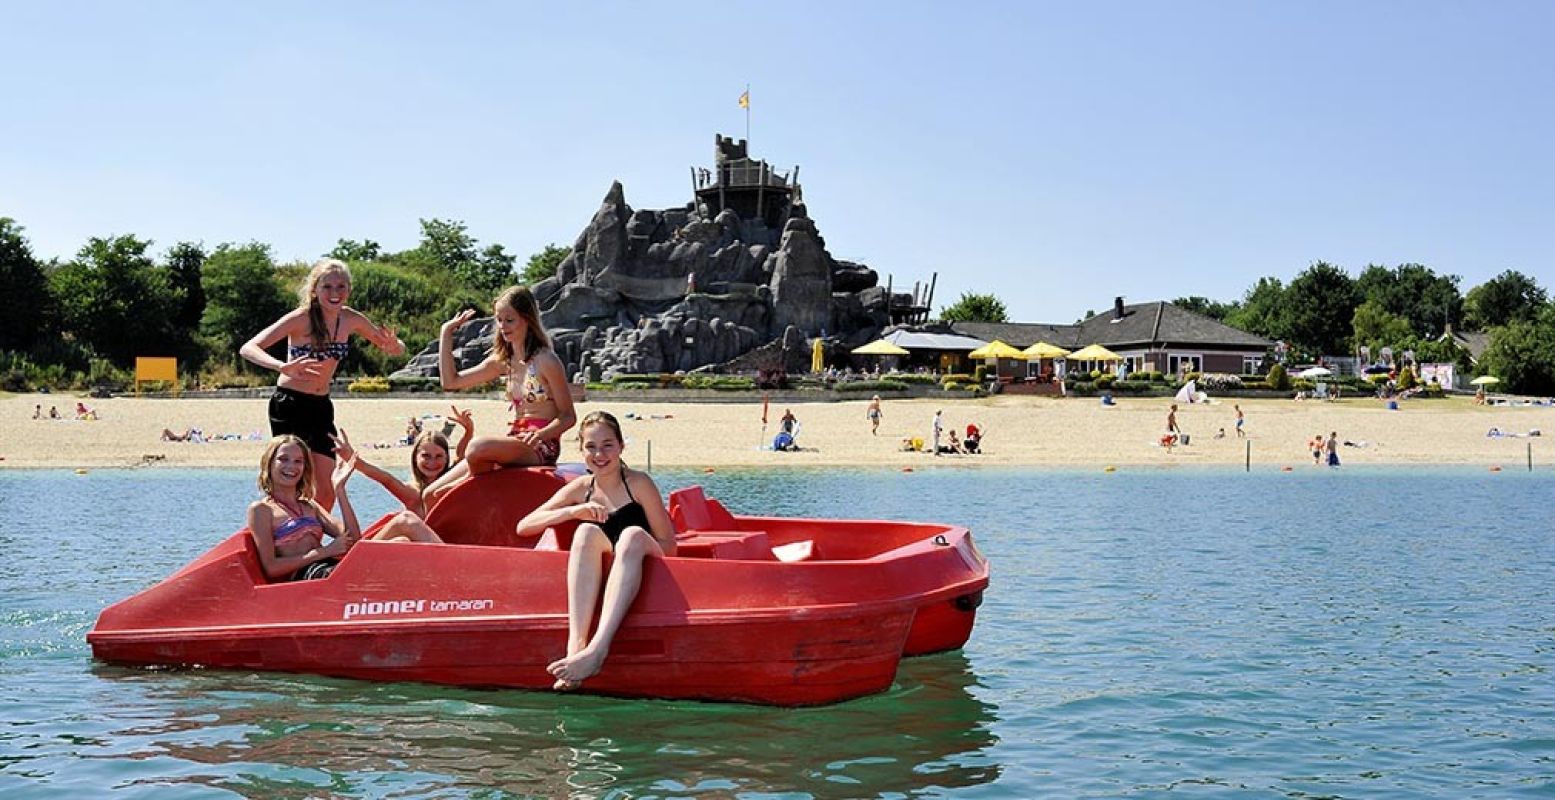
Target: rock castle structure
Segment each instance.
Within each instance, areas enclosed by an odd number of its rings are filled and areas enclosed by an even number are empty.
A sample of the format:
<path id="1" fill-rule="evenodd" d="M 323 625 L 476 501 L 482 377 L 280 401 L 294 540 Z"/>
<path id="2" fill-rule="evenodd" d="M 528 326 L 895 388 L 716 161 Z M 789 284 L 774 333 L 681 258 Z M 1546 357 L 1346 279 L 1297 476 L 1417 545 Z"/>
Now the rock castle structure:
<path id="1" fill-rule="evenodd" d="M 532 287 L 555 348 L 571 378 L 597 380 L 614 375 L 715 369 L 759 348 L 788 363 L 809 363 L 808 338 L 825 337 L 832 348 L 866 343 L 892 322 L 893 305 L 909 306 L 916 297 L 891 298 L 866 265 L 833 259 L 804 205 L 797 167 L 785 174 L 748 155 L 746 141 L 716 136 L 714 168 L 691 168 L 694 199 L 681 208 L 632 210 L 620 182 L 615 183 L 555 274 Z M 466 325 L 456 340 L 456 359 L 461 369 L 479 362 L 490 349 L 494 327 L 489 318 Z M 396 375 L 437 375 L 436 342 Z"/>

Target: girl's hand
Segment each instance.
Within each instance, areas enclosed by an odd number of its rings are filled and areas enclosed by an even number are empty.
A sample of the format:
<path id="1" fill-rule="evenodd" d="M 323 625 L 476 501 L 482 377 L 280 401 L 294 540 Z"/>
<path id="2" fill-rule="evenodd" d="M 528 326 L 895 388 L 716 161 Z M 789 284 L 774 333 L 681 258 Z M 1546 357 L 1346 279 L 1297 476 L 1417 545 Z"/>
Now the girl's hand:
<path id="1" fill-rule="evenodd" d="M 387 327 L 383 329 L 384 342 L 380 348 L 387 354 L 391 356 L 397 356 L 402 355 L 405 351 L 405 344 L 397 335 L 395 329 Z"/>
<path id="2" fill-rule="evenodd" d="M 337 458 L 331 481 L 339 495 L 341 489 L 347 482 L 356 469 L 359 457 L 353 452 L 349 457 Z M 343 430 L 340 435 L 344 436 Z"/>
<path id="3" fill-rule="evenodd" d="M 340 429 L 337 434 L 330 434 L 330 439 L 334 443 L 337 462 L 335 472 L 338 476 L 343 462 L 353 462 L 353 469 L 356 458 L 356 454 L 344 430 Z"/>
<path id="4" fill-rule="evenodd" d="M 517 434 L 514 438 L 518 441 L 532 448 L 536 448 L 541 440 L 538 430 L 534 429 L 526 429 Z"/>
<path id="5" fill-rule="evenodd" d="M 460 410 L 455 406 L 451 406 L 452 418 L 463 428 L 467 435 L 473 432 L 474 428 L 472 414 L 469 410 Z"/>
<path id="6" fill-rule="evenodd" d="M 475 317 L 476 311 L 473 309 L 466 309 L 442 325 L 440 331 L 440 336 L 449 336 L 465 324 Z"/>
<path id="7" fill-rule="evenodd" d="M 572 517 L 581 521 L 590 522 L 602 522 L 609 516 L 609 512 L 599 503 L 590 501 L 573 506 L 572 511 Z"/>
<path id="8" fill-rule="evenodd" d="M 278 372 L 289 377 L 303 380 L 321 378 L 324 371 L 324 363 L 308 355 L 303 355 L 284 362 L 279 367 Z"/>

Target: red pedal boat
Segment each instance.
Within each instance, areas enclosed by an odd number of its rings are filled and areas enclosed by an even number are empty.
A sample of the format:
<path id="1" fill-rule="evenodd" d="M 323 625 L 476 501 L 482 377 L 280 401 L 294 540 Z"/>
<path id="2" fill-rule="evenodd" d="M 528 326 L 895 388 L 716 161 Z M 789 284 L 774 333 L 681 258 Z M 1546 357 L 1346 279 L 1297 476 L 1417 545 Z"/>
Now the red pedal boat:
<path id="1" fill-rule="evenodd" d="M 519 540 L 514 524 L 562 485 L 549 469 L 508 469 L 484 475 L 455 488 L 434 510 L 427 521 L 448 542 L 442 546 L 359 541 L 327 579 L 273 584 L 263 576 L 248 530 L 239 531 L 167 579 L 104 610 L 87 638 L 97 658 L 114 663 L 292 671 L 362 679 L 419 681 L 443 684 L 548 689 L 554 680 L 544 667 L 564 654 L 566 635 L 566 561 L 571 529 L 552 530 L 538 540 Z M 600 673 L 584 684 L 583 691 L 623 696 L 809 705 L 839 701 L 888 689 L 901 656 L 958 648 L 969 638 L 989 570 L 964 527 L 918 523 L 736 516 L 695 487 L 671 493 L 669 508 L 680 532 L 677 557 L 648 560 L 640 591 Z"/>

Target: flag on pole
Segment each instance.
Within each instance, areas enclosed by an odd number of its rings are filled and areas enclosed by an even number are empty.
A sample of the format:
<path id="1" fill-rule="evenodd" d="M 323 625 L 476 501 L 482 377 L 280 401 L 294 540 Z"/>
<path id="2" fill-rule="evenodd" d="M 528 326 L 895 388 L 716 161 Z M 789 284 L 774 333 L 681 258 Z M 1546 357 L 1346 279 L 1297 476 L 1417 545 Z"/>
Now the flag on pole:
<path id="1" fill-rule="evenodd" d="M 749 108 L 750 100 L 749 95 L 749 91 L 748 89 L 739 96 L 738 103 L 739 107 L 747 109 Z"/>

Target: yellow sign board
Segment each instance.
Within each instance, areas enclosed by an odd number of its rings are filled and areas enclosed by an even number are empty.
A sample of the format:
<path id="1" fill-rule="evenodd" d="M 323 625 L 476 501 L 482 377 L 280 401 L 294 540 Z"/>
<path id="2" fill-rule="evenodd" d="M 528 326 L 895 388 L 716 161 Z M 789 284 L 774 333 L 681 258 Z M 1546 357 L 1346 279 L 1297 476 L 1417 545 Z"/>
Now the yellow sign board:
<path id="1" fill-rule="evenodd" d="M 177 359 L 172 357 L 136 357 L 135 388 L 137 398 L 140 393 L 140 383 L 145 382 L 156 382 L 165 381 L 171 383 L 173 394 L 177 396 L 179 389 L 177 373 Z"/>

